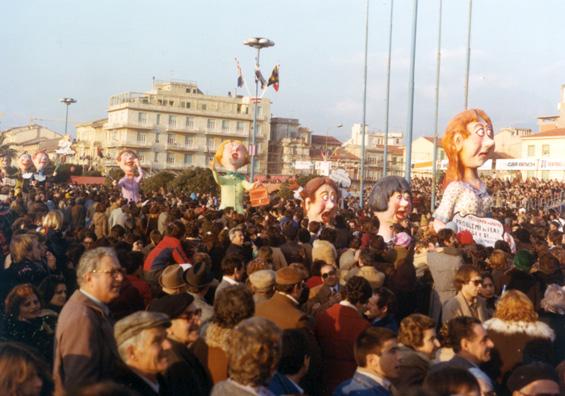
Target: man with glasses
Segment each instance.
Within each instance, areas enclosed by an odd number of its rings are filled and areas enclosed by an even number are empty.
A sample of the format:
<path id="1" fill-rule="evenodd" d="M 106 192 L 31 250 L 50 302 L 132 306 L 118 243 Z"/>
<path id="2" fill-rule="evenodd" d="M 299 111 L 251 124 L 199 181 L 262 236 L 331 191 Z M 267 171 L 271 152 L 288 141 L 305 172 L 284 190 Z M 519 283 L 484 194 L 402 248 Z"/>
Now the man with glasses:
<path id="1" fill-rule="evenodd" d="M 320 271 L 323 284 L 316 286 L 310 290 L 310 297 L 308 302 L 305 306 L 305 311 L 314 316 L 335 304 L 340 302 L 342 298 L 341 293 L 341 287 L 340 285 L 336 267 L 332 265 L 323 265 Z"/>
<path id="2" fill-rule="evenodd" d="M 55 339 L 56 345 L 54 365 L 54 377 L 57 395 L 63 394 L 65 390 L 84 385 L 112 378 L 114 368 L 119 359 L 118 351 L 114 340 L 109 308 L 106 305 L 118 297 L 124 278 L 123 272 L 113 248 L 97 248 L 83 253 L 76 271 L 79 289 L 73 294 L 60 313 L 57 325 Z"/>
<path id="3" fill-rule="evenodd" d="M 171 320 L 171 326 L 167 328 L 167 338 L 171 346 L 169 353 L 170 365 L 164 373 L 164 380 L 170 387 L 171 394 L 177 395 L 208 395 L 212 387 L 212 383 L 204 368 L 197 358 L 188 347 L 198 339 L 201 322 L 202 309 L 198 308 L 192 295 L 187 293 L 183 293 L 175 295 L 168 295 L 155 300 L 149 305 L 148 310 L 166 314 Z"/>
<path id="4" fill-rule="evenodd" d="M 460 267 L 455 275 L 454 283 L 458 291 L 455 297 L 453 297 L 446 302 L 442 311 L 442 319 L 443 323 L 447 323 L 453 318 L 463 316 L 467 316 L 475 318 L 483 322 L 490 318 L 489 317 L 486 301 L 479 293 L 482 283 L 482 277 L 478 269 L 471 265 L 464 265 Z"/>

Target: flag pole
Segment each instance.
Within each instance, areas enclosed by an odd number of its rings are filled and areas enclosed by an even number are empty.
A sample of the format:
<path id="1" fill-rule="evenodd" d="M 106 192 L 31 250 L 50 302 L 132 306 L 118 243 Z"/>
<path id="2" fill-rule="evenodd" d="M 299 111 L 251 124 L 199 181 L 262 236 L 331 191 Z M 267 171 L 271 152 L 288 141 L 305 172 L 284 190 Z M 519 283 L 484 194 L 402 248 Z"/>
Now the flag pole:
<path id="1" fill-rule="evenodd" d="M 385 117 L 385 136 L 383 158 L 384 156 L 383 171 L 383 176 L 387 176 L 388 170 L 388 147 L 389 125 L 390 94 L 391 63 L 392 40 L 393 28 L 393 18 L 394 0 L 390 0 L 390 12 L 389 35 L 388 53 L 387 66 L 387 73 L 386 94 Z"/>
<path id="2" fill-rule="evenodd" d="M 409 93 L 408 114 L 405 159 L 406 157 L 405 170 L 405 177 L 408 182 L 411 183 L 411 154 L 413 130 L 413 121 L 414 99 L 414 85 L 416 48 L 417 28 L 418 0 L 414 0 L 414 11 L 412 25 L 412 39 L 410 63 L 409 76 Z"/>
<path id="3" fill-rule="evenodd" d="M 431 212 L 435 211 L 436 197 L 437 167 L 437 156 L 438 146 L 437 142 L 438 136 L 438 127 L 439 105 L 440 77 L 441 55 L 442 24 L 442 12 L 443 0 L 439 0 L 438 42 L 436 60 L 436 75 L 435 98 L 434 130 L 433 141 L 433 151 L 432 174 L 432 183 L 431 206 Z"/>
<path id="4" fill-rule="evenodd" d="M 367 70 L 368 48 L 368 40 L 369 18 L 369 0 L 366 0 L 365 36 L 364 66 L 363 93 L 363 100 L 362 123 L 361 159 L 360 182 L 360 208 L 364 208 L 364 198 L 365 176 L 365 146 L 366 124 L 366 113 L 367 91 Z"/>

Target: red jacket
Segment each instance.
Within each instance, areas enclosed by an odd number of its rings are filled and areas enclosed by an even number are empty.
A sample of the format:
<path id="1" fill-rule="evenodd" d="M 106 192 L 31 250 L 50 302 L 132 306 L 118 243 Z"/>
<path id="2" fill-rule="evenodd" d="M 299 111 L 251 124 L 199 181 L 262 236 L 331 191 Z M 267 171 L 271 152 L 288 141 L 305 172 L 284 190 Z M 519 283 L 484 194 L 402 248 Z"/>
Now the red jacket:
<path id="1" fill-rule="evenodd" d="M 150 251 L 144 262 L 144 271 L 148 272 L 154 270 L 153 266 L 154 262 L 157 257 L 162 252 L 166 249 L 171 249 L 171 258 L 175 263 L 179 264 L 188 263 L 189 259 L 182 246 L 180 241 L 176 238 L 169 236 L 165 236 L 154 249 Z M 164 263 L 163 268 L 170 263 Z"/>
<path id="2" fill-rule="evenodd" d="M 363 318 L 358 311 L 350 307 L 336 304 L 317 316 L 316 321 L 315 333 L 321 346 L 323 360 L 324 390 L 324 394 L 331 394 L 336 387 L 342 382 L 352 377 L 357 367 L 354 357 L 353 348 L 358 335 L 370 326 L 370 323 Z"/>

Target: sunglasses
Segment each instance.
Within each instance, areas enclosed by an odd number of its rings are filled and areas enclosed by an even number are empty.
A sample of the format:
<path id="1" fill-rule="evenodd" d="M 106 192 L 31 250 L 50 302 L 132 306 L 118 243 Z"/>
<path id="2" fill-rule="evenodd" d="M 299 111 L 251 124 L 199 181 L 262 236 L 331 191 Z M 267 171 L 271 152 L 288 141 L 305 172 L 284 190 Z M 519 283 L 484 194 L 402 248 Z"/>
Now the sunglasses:
<path id="1" fill-rule="evenodd" d="M 328 272 L 320 275 L 324 279 L 326 279 L 331 276 L 335 276 L 336 275 L 336 271 L 335 270 L 333 271 Z"/>
<path id="2" fill-rule="evenodd" d="M 474 286 L 478 286 L 482 285 L 482 279 L 473 279 L 475 280 L 470 280 L 470 284 L 471 282 Z"/>

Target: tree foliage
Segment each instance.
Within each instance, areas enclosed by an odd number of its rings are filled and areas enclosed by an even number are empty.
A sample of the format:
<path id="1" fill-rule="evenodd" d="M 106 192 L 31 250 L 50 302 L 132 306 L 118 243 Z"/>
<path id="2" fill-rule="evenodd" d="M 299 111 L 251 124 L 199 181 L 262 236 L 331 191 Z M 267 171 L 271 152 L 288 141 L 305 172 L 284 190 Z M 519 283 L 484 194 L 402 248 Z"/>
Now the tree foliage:
<path id="1" fill-rule="evenodd" d="M 205 168 L 198 168 L 190 168 L 183 171 L 176 177 L 168 183 L 168 190 L 177 193 L 209 193 L 218 194 L 218 187 L 210 170 Z"/>
<path id="2" fill-rule="evenodd" d="M 170 182 L 174 180 L 176 176 L 174 173 L 167 171 L 162 171 L 152 176 L 142 179 L 141 186 L 142 191 L 147 194 L 152 193 L 150 192 L 158 191 L 162 188 L 166 188 Z"/>

